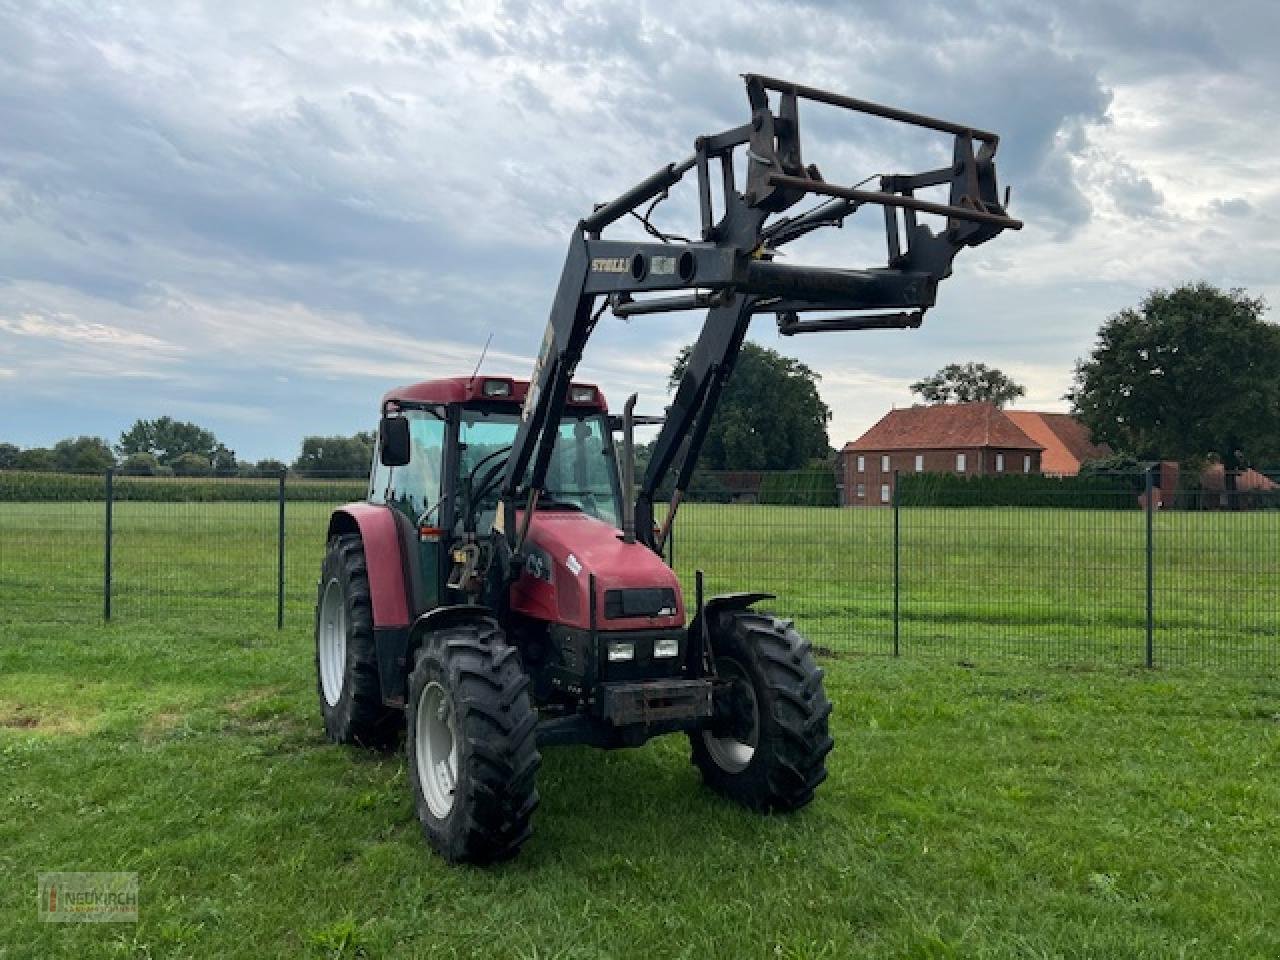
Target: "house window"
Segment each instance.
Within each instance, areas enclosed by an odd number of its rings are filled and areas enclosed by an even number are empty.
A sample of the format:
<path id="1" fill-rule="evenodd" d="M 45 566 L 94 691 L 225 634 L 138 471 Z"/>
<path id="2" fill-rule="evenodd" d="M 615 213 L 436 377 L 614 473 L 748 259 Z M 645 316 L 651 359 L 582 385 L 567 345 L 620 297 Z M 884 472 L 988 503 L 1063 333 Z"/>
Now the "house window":
<path id="1" fill-rule="evenodd" d="M 966 470 L 966 453 L 957 453 L 955 462 L 956 466 L 955 468 L 957 473 L 964 473 Z"/>
<path id="2" fill-rule="evenodd" d="M 1031 455 L 1024 455 L 1024 473 L 1030 474 L 1031 470 L 1032 459 Z"/>
<path id="3" fill-rule="evenodd" d="M 859 499 L 865 499 L 865 483 L 856 483 L 856 497 Z"/>
<path id="4" fill-rule="evenodd" d="M 882 503 L 889 503 L 891 497 L 890 486 L 887 482 L 881 485 L 880 492 L 880 498 Z"/>
<path id="5" fill-rule="evenodd" d="M 865 455 L 858 455 L 856 459 L 856 470 L 860 473 L 865 471 Z"/>
<path id="6" fill-rule="evenodd" d="M 923 471 L 924 456 L 918 453 L 915 457 L 915 472 L 919 473 Z"/>
<path id="7" fill-rule="evenodd" d="M 1004 472 L 1004 453 L 996 453 L 996 472 Z"/>
<path id="8" fill-rule="evenodd" d="M 881 460 L 881 473 L 887 473 L 891 470 L 890 463 L 890 455 L 882 455 Z"/>

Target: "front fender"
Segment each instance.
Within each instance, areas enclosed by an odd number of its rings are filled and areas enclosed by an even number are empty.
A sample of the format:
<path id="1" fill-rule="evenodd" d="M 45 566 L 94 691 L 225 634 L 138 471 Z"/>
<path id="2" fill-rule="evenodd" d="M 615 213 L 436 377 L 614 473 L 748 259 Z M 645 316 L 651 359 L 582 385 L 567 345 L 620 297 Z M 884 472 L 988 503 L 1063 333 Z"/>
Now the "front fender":
<path id="1" fill-rule="evenodd" d="M 774 599 L 776 595 L 762 592 L 739 592 L 714 596 L 705 601 L 704 609 L 697 612 L 689 626 L 690 635 L 701 630 L 704 615 L 708 624 L 715 624 L 718 615 L 722 612 L 745 609 L 762 600 Z"/>

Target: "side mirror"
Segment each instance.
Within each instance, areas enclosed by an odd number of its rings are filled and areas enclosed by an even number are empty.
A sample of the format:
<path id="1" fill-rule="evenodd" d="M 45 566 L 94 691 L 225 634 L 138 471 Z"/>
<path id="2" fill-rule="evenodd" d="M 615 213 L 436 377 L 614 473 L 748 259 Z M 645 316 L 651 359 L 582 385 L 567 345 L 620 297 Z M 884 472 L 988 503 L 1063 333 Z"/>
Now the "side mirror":
<path id="1" fill-rule="evenodd" d="M 382 416 L 379 427 L 379 440 L 380 458 L 382 465 L 390 467 L 402 466 L 409 463 L 411 454 L 410 431 L 409 421 L 405 416 Z"/>

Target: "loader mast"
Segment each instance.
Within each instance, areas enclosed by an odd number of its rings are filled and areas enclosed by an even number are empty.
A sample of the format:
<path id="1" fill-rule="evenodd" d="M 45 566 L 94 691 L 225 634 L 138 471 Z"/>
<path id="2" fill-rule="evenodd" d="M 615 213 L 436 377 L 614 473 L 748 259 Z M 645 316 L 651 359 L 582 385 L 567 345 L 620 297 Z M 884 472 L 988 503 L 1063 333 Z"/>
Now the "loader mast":
<path id="1" fill-rule="evenodd" d="M 586 343 L 604 309 L 619 317 L 704 308 L 708 312 L 636 495 L 636 537 L 660 552 L 690 478 L 716 406 L 754 315 L 772 312 L 782 335 L 825 331 L 919 327 L 957 253 L 1023 224 L 1007 215 L 999 195 L 993 160 L 999 138 L 986 131 L 750 73 L 744 77 L 752 116 L 746 124 L 696 139 L 694 155 L 664 167 L 580 221 L 572 237 L 504 478 L 499 522 L 504 566 L 508 575 L 537 507 L 572 379 Z M 802 161 L 799 102 L 810 101 L 952 136 L 952 164 L 915 173 L 878 175 L 878 191 L 826 182 L 818 168 Z M 866 205 L 883 209 L 887 254 L 884 266 L 850 269 L 780 263 L 774 257 L 782 246 L 825 227 L 838 227 Z M 694 242 L 664 235 L 648 219 L 654 208 L 689 171 L 696 171 L 701 237 Z M 629 214 L 639 219 L 656 243 L 602 239 L 604 229 Z M 674 494 L 659 534 L 654 534 L 654 495 L 674 470 Z M 781 215 L 810 194 L 827 198 L 794 218 Z M 916 197 L 916 190 L 949 187 L 946 204 Z M 747 164 L 742 190 L 733 165 L 738 147 Z M 947 218 L 938 233 L 918 219 L 920 213 Z"/>

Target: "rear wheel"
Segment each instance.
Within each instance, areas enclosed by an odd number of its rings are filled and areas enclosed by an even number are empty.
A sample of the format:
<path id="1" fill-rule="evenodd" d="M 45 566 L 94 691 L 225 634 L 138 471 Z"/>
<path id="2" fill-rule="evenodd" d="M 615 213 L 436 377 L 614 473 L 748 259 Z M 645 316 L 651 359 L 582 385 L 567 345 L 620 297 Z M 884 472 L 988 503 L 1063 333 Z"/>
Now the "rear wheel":
<path id="1" fill-rule="evenodd" d="M 383 747 L 393 742 L 397 736 L 402 717 L 400 713 L 383 705 L 374 644 L 370 591 L 362 541 L 356 533 L 332 537 L 327 546 L 318 590 L 316 614 L 316 655 L 317 689 L 327 736 L 334 742 Z"/>
<path id="2" fill-rule="evenodd" d="M 790 811 L 810 803 L 818 785 L 826 778 L 825 758 L 834 745 L 827 728 L 831 707 L 808 642 L 788 622 L 748 610 L 723 612 L 711 626 L 711 640 L 719 682 L 714 716 L 702 729 L 691 732 L 692 759 L 709 787 L 750 808 L 765 811 Z"/>
<path id="3" fill-rule="evenodd" d="M 503 632 L 493 620 L 483 619 L 452 624 L 429 633 L 418 650 L 410 679 L 407 747 L 409 776 L 419 819 L 428 842 L 449 861 L 483 864 L 512 858 L 531 834 L 531 817 L 537 805 L 536 773 L 541 763 L 535 740 L 536 717 L 528 695 L 528 682 L 515 649 L 506 644 Z"/>

